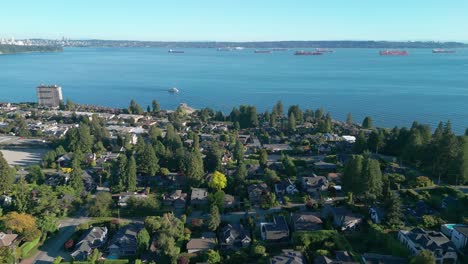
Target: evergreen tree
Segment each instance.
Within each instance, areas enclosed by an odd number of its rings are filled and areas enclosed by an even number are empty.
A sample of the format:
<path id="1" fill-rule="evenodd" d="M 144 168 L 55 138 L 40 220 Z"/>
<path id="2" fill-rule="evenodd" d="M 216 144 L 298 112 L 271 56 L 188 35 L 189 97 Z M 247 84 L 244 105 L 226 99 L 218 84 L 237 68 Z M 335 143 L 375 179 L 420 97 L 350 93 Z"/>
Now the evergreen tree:
<path id="1" fill-rule="evenodd" d="M 159 103 L 155 100 L 153 100 L 152 103 L 152 110 L 155 114 L 156 113 L 160 111 L 160 107 Z"/>
<path id="2" fill-rule="evenodd" d="M 385 208 L 386 210 L 386 224 L 394 228 L 400 228 L 403 223 L 401 219 L 403 218 L 403 213 L 401 209 L 401 203 L 400 199 L 394 192 L 390 191 L 386 200 Z"/>
<path id="3" fill-rule="evenodd" d="M 137 180 L 137 170 L 136 161 L 134 157 L 132 155 L 129 160 L 128 158 L 128 163 L 126 167 L 126 179 L 125 183 L 126 187 L 126 190 L 132 192 L 136 190 Z"/>
<path id="4" fill-rule="evenodd" d="M 244 158 L 244 145 L 238 140 L 237 139 L 234 149 L 233 154 L 234 158 L 238 164 L 242 162 L 243 162 Z"/>
<path id="5" fill-rule="evenodd" d="M 146 228 L 143 228 L 137 235 L 137 245 L 139 253 L 141 254 L 147 251 L 149 247 L 150 243 L 150 236 Z"/>
<path id="6" fill-rule="evenodd" d="M 289 115 L 288 122 L 288 130 L 291 132 L 295 132 L 296 130 L 297 125 L 296 124 L 296 120 L 295 116 L 293 112 L 292 111 Z"/>
<path id="7" fill-rule="evenodd" d="M 140 171 L 147 176 L 152 176 L 156 175 L 156 174 L 159 169 L 158 161 L 159 162 L 153 147 L 149 144 L 145 144 L 142 154 L 138 156 L 138 160 L 139 166 Z"/>
<path id="8" fill-rule="evenodd" d="M 84 189 L 84 185 L 82 176 L 83 172 L 81 169 L 80 165 L 78 160 L 74 159 L 72 163 L 72 171 L 70 174 L 69 184 L 70 186 L 74 191 L 76 196 L 81 196 L 82 193 Z"/>
<path id="9" fill-rule="evenodd" d="M 318 108 L 317 110 L 316 108 L 315 115 L 315 119 L 318 120 L 322 119 L 324 114 L 324 109 L 322 108 Z"/>
<path id="10" fill-rule="evenodd" d="M 221 219 L 218 207 L 216 206 L 212 206 L 210 210 L 210 215 L 208 221 L 208 228 L 212 231 L 216 231 L 219 226 L 221 222 Z"/>
<path id="11" fill-rule="evenodd" d="M 259 155 L 259 162 L 260 166 L 264 167 L 263 168 L 267 167 L 268 161 L 268 154 L 266 150 L 265 149 L 261 149 Z"/>
<path id="12" fill-rule="evenodd" d="M 198 149 L 194 149 L 194 151 L 189 153 L 188 156 L 187 176 L 194 185 L 197 186 L 202 182 L 204 174 L 204 166 L 202 156 L 199 150 Z"/>
<path id="13" fill-rule="evenodd" d="M 25 177 L 20 177 L 20 178 L 15 186 L 15 193 L 13 203 L 15 210 L 19 212 L 20 213 L 25 213 L 27 212 L 30 205 L 29 197 L 30 197 L 29 187 L 27 183 L 24 178 Z"/>
<path id="14" fill-rule="evenodd" d="M 363 121 L 362 126 L 365 129 L 369 129 L 373 128 L 372 120 L 371 117 L 367 116 L 368 117 L 365 117 Z"/>
<path id="15" fill-rule="evenodd" d="M 371 158 L 366 158 L 363 165 L 363 170 L 362 174 L 365 190 L 365 195 L 367 199 L 371 201 L 375 201 L 382 193 L 383 185 L 383 178 L 382 173 L 380 169 L 380 165 L 378 161 Z"/>
<path id="16" fill-rule="evenodd" d="M 362 194 L 363 190 L 361 187 L 363 183 L 361 175 L 362 175 L 363 163 L 363 157 L 359 155 L 354 157 L 348 161 L 345 167 L 343 178 L 343 188 L 346 192 L 350 192 L 358 195 Z"/>
<path id="17" fill-rule="evenodd" d="M 379 149 L 383 148 L 385 143 L 385 137 L 382 130 L 374 130 L 370 135 L 368 140 L 368 144 L 369 148 L 375 151 L 375 153 L 379 153 Z"/>
<path id="18" fill-rule="evenodd" d="M 222 154 L 217 142 L 215 140 L 210 146 L 207 153 L 206 154 L 205 161 L 204 165 L 206 170 L 209 172 L 213 172 L 217 170 L 221 170 L 221 156 Z"/>
<path id="19" fill-rule="evenodd" d="M 353 114 L 349 113 L 348 112 L 346 122 L 348 125 L 352 125 L 353 122 L 352 115 Z"/>
<path id="20" fill-rule="evenodd" d="M 127 177 L 127 163 L 128 163 L 126 155 L 122 154 L 118 157 L 116 164 L 115 162 L 113 177 L 111 179 L 111 189 L 114 193 L 123 191 L 125 188 L 125 180 Z"/>
<path id="21" fill-rule="evenodd" d="M 241 163 L 238 163 L 235 176 L 237 181 L 240 183 L 243 183 L 245 179 L 246 178 L 248 173 L 245 165 L 242 161 Z"/>
<path id="22" fill-rule="evenodd" d="M 279 100 L 275 106 L 274 108 L 274 112 L 279 116 L 283 116 L 284 112 L 284 109 L 283 104 L 281 100 Z"/>
<path id="23" fill-rule="evenodd" d="M 467 136 L 468 136 L 468 128 L 466 128 L 464 135 Z"/>
<path id="24" fill-rule="evenodd" d="M 361 153 L 365 150 L 368 149 L 367 143 L 367 139 L 363 131 L 360 131 L 353 146 L 353 151 L 357 153 Z"/>

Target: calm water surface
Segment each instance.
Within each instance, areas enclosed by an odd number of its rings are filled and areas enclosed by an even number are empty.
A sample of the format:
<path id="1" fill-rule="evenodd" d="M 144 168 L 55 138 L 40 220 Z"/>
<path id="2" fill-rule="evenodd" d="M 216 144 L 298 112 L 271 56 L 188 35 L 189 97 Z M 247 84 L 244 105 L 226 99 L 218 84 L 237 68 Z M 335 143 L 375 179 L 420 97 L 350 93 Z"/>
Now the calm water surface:
<path id="1" fill-rule="evenodd" d="M 339 49 L 334 53 L 321 56 L 292 56 L 295 50 L 275 52 L 271 54 L 254 54 L 252 50 L 222 52 L 211 49 L 185 49 L 185 54 L 169 54 L 166 49 L 146 48 L 68 48 L 62 53 L 0 55 L 0 101 L 35 101 L 35 87 L 41 83 L 62 85 L 65 98 L 81 103 L 126 107 L 132 97 L 144 106 L 150 104 L 152 99 L 157 99 L 163 108 L 173 109 L 183 102 L 197 108 L 209 107 L 229 113 L 233 106 L 244 104 L 256 105 L 260 112 L 270 108 L 280 98 L 285 105 L 298 104 L 303 108 L 313 108 L 324 107 L 334 118 L 344 120 L 348 112 L 352 113 L 355 120 L 360 122 L 366 114 L 373 118 L 375 124 L 388 127 L 399 126 L 410 126 L 414 119 L 433 127 L 440 121 L 451 120 L 456 131 L 460 133 L 468 126 L 468 50 L 457 50 L 457 54 L 432 54 L 430 49 L 410 49 L 408 57 L 380 57 L 376 49 Z M 166 90 L 175 86 L 182 92 L 172 96 Z"/>

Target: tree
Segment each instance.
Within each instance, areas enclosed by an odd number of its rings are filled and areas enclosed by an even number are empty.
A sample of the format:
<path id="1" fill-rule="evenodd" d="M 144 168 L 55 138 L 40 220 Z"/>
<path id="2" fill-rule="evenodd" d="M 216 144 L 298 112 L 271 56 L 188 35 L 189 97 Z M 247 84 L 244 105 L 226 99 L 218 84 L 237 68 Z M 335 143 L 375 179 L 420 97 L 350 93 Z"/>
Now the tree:
<path id="1" fill-rule="evenodd" d="M 0 247 L 0 263 L 15 263 L 15 254 L 11 248 L 9 247 Z"/>
<path id="2" fill-rule="evenodd" d="M 158 102 L 156 101 L 158 100 L 153 100 L 152 103 L 152 110 L 155 114 L 156 113 L 160 111 L 160 106 Z"/>
<path id="3" fill-rule="evenodd" d="M 287 176 L 291 177 L 296 176 L 297 170 L 296 172 L 296 167 L 291 157 L 290 157 L 286 155 L 282 159 L 282 163 L 285 169 L 285 172 Z"/>
<path id="4" fill-rule="evenodd" d="M 362 126 L 365 129 L 371 129 L 373 126 L 371 117 L 367 116 L 368 117 L 365 117 L 363 121 Z"/>
<path id="5" fill-rule="evenodd" d="M 216 231 L 219 226 L 221 222 L 221 219 L 218 207 L 216 206 L 211 206 L 209 219 L 208 220 L 208 228 L 212 231 Z"/>
<path id="6" fill-rule="evenodd" d="M 362 190 L 361 186 L 363 185 L 361 175 L 362 175 L 363 163 L 363 157 L 359 155 L 357 156 L 353 156 L 353 158 L 347 162 L 347 163 L 344 170 L 343 181 L 343 187 L 344 191 L 349 192 L 351 192 L 357 195 L 361 194 Z"/>
<path id="7" fill-rule="evenodd" d="M 370 158 L 367 158 L 364 162 L 362 175 L 364 184 L 365 191 L 365 195 L 368 200 L 374 201 L 382 194 L 383 180 L 382 174 L 380 169 L 380 165 L 378 161 Z"/>
<path id="8" fill-rule="evenodd" d="M 464 135 L 467 136 L 468 136 L 468 128 L 466 128 Z"/>
<path id="9" fill-rule="evenodd" d="M 212 206 L 217 206 L 221 212 L 224 206 L 224 202 L 225 194 L 223 191 L 220 190 L 208 195 L 208 198 Z"/>
<path id="10" fill-rule="evenodd" d="M 157 172 L 159 169 L 158 161 L 159 162 L 153 147 L 149 144 L 145 144 L 142 154 L 138 156 L 138 162 L 139 168 L 141 172 L 148 176 L 154 176 Z"/>
<path id="11" fill-rule="evenodd" d="M 264 246 L 260 245 L 257 245 L 253 247 L 253 251 L 254 255 L 263 257 L 264 255 L 265 257 L 266 252 L 266 248 Z"/>
<path id="12" fill-rule="evenodd" d="M 221 261 L 221 257 L 218 251 L 216 251 L 211 249 L 207 251 L 206 256 L 207 256 L 206 259 L 209 264 L 213 264 L 220 263 Z"/>
<path id="13" fill-rule="evenodd" d="M 134 191 L 136 190 L 137 180 L 137 168 L 135 159 L 132 155 L 128 161 L 127 167 L 127 171 L 126 186 L 127 191 Z"/>
<path id="14" fill-rule="evenodd" d="M 41 169 L 39 165 L 32 165 L 27 169 L 28 171 L 28 178 L 29 182 L 34 183 L 40 184 L 44 183 L 45 179 L 45 176 Z"/>
<path id="15" fill-rule="evenodd" d="M 363 131 L 360 131 L 355 142 L 353 147 L 353 151 L 360 154 L 361 153 L 365 150 L 368 149 L 367 144 L 367 139 Z"/>
<path id="16" fill-rule="evenodd" d="M 410 262 L 410 264 L 435 264 L 436 262 L 436 261 L 432 253 L 433 252 L 431 252 L 427 250 L 421 250 L 418 254 L 418 255 L 412 258 Z"/>
<path id="17" fill-rule="evenodd" d="M 399 228 L 403 223 L 401 219 L 402 219 L 403 215 L 401 208 L 401 202 L 399 197 L 393 192 L 389 192 L 386 202 L 386 223 L 391 227 L 395 228 Z"/>
<path id="18" fill-rule="evenodd" d="M 347 114 L 346 123 L 348 125 L 352 125 L 353 122 L 352 115 L 353 114 L 349 113 Z"/>
<path id="19" fill-rule="evenodd" d="M 102 254 L 99 250 L 100 249 L 94 248 L 91 253 L 92 254 L 88 255 L 87 260 L 93 264 L 94 264 L 101 258 Z"/>
<path id="20" fill-rule="evenodd" d="M 245 164 L 245 163 L 242 162 L 237 165 L 236 174 L 235 174 L 237 182 L 241 183 L 244 182 L 244 181 L 248 174 Z"/>
<path id="21" fill-rule="evenodd" d="M 204 174 L 204 168 L 203 159 L 199 149 L 194 149 L 193 151 L 188 153 L 187 158 L 188 159 L 187 164 L 187 176 L 194 185 L 197 186 L 202 182 Z"/>
<path id="22" fill-rule="evenodd" d="M 126 155 L 122 154 L 120 154 L 117 160 L 114 164 L 113 168 L 114 172 L 112 175 L 111 179 L 110 184 L 111 189 L 114 193 L 123 191 L 125 188 L 124 179 L 126 178 L 127 172 L 127 163 L 128 163 Z"/>
<path id="23" fill-rule="evenodd" d="M 23 213 L 27 212 L 30 206 L 30 199 L 29 201 L 30 194 L 29 187 L 23 176 L 22 175 L 15 186 L 15 194 L 13 202 L 15 208 L 18 212 Z"/>
<path id="24" fill-rule="evenodd" d="M 281 100 L 279 100 L 275 106 L 273 110 L 277 115 L 281 117 L 284 113 L 284 109 L 283 104 Z"/>
<path id="25" fill-rule="evenodd" d="M 218 191 L 224 189 L 227 185 L 227 179 L 225 175 L 217 171 L 216 170 L 213 174 L 211 181 L 208 186 Z"/>
<path id="26" fill-rule="evenodd" d="M 32 215 L 21 213 L 11 212 L 3 217 L 3 225 L 6 230 L 10 230 L 23 236 L 26 241 L 31 241 L 41 236 L 41 232 L 36 225 L 36 219 Z"/>
<path id="27" fill-rule="evenodd" d="M 261 149 L 259 155 L 259 161 L 260 167 L 261 165 L 264 169 L 267 166 L 268 162 L 268 154 L 266 150 L 265 149 Z"/>
<path id="28" fill-rule="evenodd" d="M 268 209 L 277 205 L 278 205 L 278 202 L 274 193 L 270 192 L 266 193 L 267 194 L 262 195 L 260 202 L 260 207 L 263 209 Z"/>
<path id="29" fill-rule="evenodd" d="M 140 105 L 135 102 L 136 101 L 132 99 L 128 108 L 128 113 L 131 114 L 135 114 L 140 115 L 144 112 Z"/>
<path id="30" fill-rule="evenodd" d="M 13 184 L 14 178 L 15 170 L 10 167 L 7 162 L 4 158 L 2 152 L 0 152 L 0 193 L 4 194 L 9 191 L 11 190 Z"/>
<path id="31" fill-rule="evenodd" d="M 150 236 L 146 228 L 143 228 L 137 235 L 137 244 L 138 250 L 140 254 L 145 252 L 149 247 L 150 243 Z"/>
<path id="32" fill-rule="evenodd" d="M 244 160 L 244 145 L 238 140 L 237 139 L 233 152 L 233 156 L 236 161 L 238 164 Z"/>
<path id="33" fill-rule="evenodd" d="M 206 154 L 204 166 L 207 171 L 209 172 L 213 172 L 221 169 L 221 156 L 222 154 L 218 144 L 215 140 L 210 146 L 207 153 Z"/>
<path id="34" fill-rule="evenodd" d="M 297 125 L 296 122 L 296 118 L 294 114 L 295 113 L 291 113 L 289 116 L 288 121 L 288 130 L 291 132 L 295 132 L 296 130 Z"/>
<path id="35" fill-rule="evenodd" d="M 111 211 L 113 204 L 113 202 L 111 194 L 107 192 L 98 192 L 92 202 L 88 205 L 88 211 L 91 216 L 98 217 L 106 217 L 111 215 Z"/>
<path id="36" fill-rule="evenodd" d="M 73 160 L 72 165 L 72 171 L 70 174 L 69 184 L 71 188 L 75 191 L 75 195 L 77 196 L 81 196 L 81 193 L 82 195 L 84 189 L 84 185 L 82 177 L 83 172 L 80 167 L 79 163 L 77 160 Z"/>
<path id="37" fill-rule="evenodd" d="M 279 182 L 281 180 L 277 174 L 275 170 L 273 170 L 266 168 L 264 172 L 265 181 L 272 185 Z"/>

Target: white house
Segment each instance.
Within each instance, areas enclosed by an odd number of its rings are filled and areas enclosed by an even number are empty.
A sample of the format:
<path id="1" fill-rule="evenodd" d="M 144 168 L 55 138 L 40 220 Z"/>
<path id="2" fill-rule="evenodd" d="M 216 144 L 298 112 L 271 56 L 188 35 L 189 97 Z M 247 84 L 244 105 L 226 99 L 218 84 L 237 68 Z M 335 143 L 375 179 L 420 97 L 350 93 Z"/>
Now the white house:
<path id="1" fill-rule="evenodd" d="M 464 225 L 455 225 L 453 229 L 451 237 L 451 241 L 453 242 L 457 249 L 463 249 L 467 246 L 468 238 L 468 226 Z"/>

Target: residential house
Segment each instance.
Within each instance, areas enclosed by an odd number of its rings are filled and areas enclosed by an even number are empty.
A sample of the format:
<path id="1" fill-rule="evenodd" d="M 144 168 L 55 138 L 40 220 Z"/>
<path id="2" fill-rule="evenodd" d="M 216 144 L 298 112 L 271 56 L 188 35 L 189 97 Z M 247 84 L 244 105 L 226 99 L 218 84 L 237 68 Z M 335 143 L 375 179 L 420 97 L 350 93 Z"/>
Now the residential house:
<path id="1" fill-rule="evenodd" d="M 302 186 L 304 190 L 305 191 L 310 194 L 314 196 L 319 196 L 321 192 L 328 189 L 329 182 L 328 181 L 325 176 L 316 176 L 314 177 L 302 177 Z"/>
<path id="2" fill-rule="evenodd" d="M 75 251 L 72 252 L 71 255 L 75 260 L 86 260 L 87 256 L 91 254 L 93 249 L 103 246 L 107 239 L 108 232 L 107 227 L 92 227 L 85 233 L 75 247 Z"/>
<path id="3" fill-rule="evenodd" d="M 427 250 L 431 252 L 434 256 L 436 260 L 436 263 L 453 264 L 457 263 L 457 255 L 454 243 L 445 236 L 440 232 L 434 231 L 427 231 L 420 228 L 415 228 L 409 231 L 404 230 L 400 230 L 398 234 L 398 238 L 402 244 L 406 246 L 410 250 L 413 255 L 417 255 L 421 250 Z"/>
<path id="4" fill-rule="evenodd" d="M 371 207 L 369 210 L 369 212 L 372 222 L 376 224 L 379 224 L 383 222 L 385 215 L 384 217 L 384 212 L 382 208 L 375 207 Z"/>
<path id="5" fill-rule="evenodd" d="M 383 255 L 371 253 L 365 253 L 361 255 L 362 262 L 365 264 L 405 264 L 409 263 L 408 259 L 406 258 L 397 257 L 389 255 Z"/>
<path id="6" fill-rule="evenodd" d="M 291 214 L 291 220 L 292 228 L 296 231 L 314 231 L 321 230 L 323 222 L 320 218 L 320 214 L 312 212 L 297 212 Z"/>
<path id="7" fill-rule="evenodd" d="M 239 224 L 228 224 L 221 229 L 219 233 L 219 241 L 221 249 L 236 249 L 241 248 L 248 247 L 252 241 L 248 234 L 247 230 L 245 230 L 243 226 Z"/>
<path id="8" fill-rule="evenodd" d="M 248 191 L 249 199 L 252 205 L 254 206 L 258 206 L 260 203 L 263 196 L 264 195 L 268 193 L 270 193 L 270 189 L 266 183 L 262 183 L 258 184 L 255 184 L 248 186 L 247 191 Z"/>
<path id="9" fill-rule="evenodd" d="M 196 206 L 200 205 L 204 205 L 208 204 L 208 193 L 207 189 L 203 188 L 192 188 L 191 197 L 191 205 Z"/>
<path id="10" fill-rule="evenodd" d="M 348 251 L 335 251 L 334 254 L 333 258 L 331 257 L 323 256 L 319 256 L 315 257 L 314 262 L 314 264 L 358 264 L 358 262 L 354 262 Z"/>
<path id="11" fill-rule="evenodd" d="M 107 250 L 109 254 L 114 257 L 118 257 L 135 255 L 138 249 L 137 242 L 137 234 L 145 227 L 141 224 L 129 224 L 119 229 L 110 242 Z"/>
<path id="12" fill-rule="evenodd" d="M 451 239 L 457 249 L 463 250 L 467 245 L 468 239 L 468 227 L 467 225 L 457 224 L 445 224 L 441 226 L 441 232 L 449 238 Z"/>
<path id="13" fill-rule="evenodd" d="M 112 195 L 113 197 L 118 199 L 118 206 L 122 207 L 126 207 L 128 202 L 131 198 L 134 199 L 145 199 L 149 197 L 145 193 L 129 192 L 123 192 L 121 193 Z"/>
<path id="14" fill-rule="evenodd" d="M 3 232 L 0 232 L 0 248 L 3 247 L 10 247 L 15 241 L 18 236 L 17 234 L 7 234 Z"/>
<path id="15" fill-rule="evenodd" d="M 325 161 L 314 162 L 314 169 L 316 169 L 318 171 L 336 171 L 337 166 L 336 165 L 336 164 L 324 162 Z"/>
<path id="16" fill-rule="evenodd" d="M 194 253 L 206 251 L 212 249 L 216 248 L 216 239 L 212 237 L 204 237 L 200 238 L 194 238 L 190 239 L 186 246 L 188 254 L 189 253 Z"/>
<path id="17" fill-rule="evenodd" d="M 261 166 L 257 165 L 252 165 L 248 164 L 246 167 L 247 171 L 247 174 L 249 178 L 256 179 L 264 175 L 264 170 Z"/>
<path id="18" fill-rule="evenodd" d="M 276 152 L 289 151 L 293 149 L 287 144 L 264 144 L 263 147 L 267 150 L 274 153 Z"/>
<path id="19" fill-rule="evenodd" d="M 282 216 L 278 216 L 274 217 L 273 222 L 265 223 L 260 223 L 260 224 L 262 239 L 267 241 L 274 242 L 285 241 L 289 240 L 289 235 L 290 233 L 289 228 L 284 217 Z"/>
<path id="20" fill-rule="evenodd" d="M 187 197 L 187 193 L 183 193 L 182 190 L 176 190 L 170 194 L 167 194 L 167 193 L 163 195 L 163 201 L 164 205 L 168 206 L 172 206 L 176 209 L 181 209 L 185 208 L 186 204 Z"/>
<path id="21" fill-rule="evenodd" d="M 236 199 L 235 196 L 229 194 L 225 194 L 223 204 L 224 208 L 230 208 L 234 207 L 238 204 Z"/>
<path id="22" fill-rule="evenodd" d="M 283 249 L 281 254 L 277 256 L 272 257 L 270 260 L 270 264 L 304 264 L 306 263 L 303 255 L 302 252 L 289 249 Z"/>
<path id="23" fill-rule="evenodd" d="M 334 226 L 339 229 L 343 231 L 349 231 L 354 230 L 359 227 L 363 220 L 362 216 L 353 213 L 345 207 L 333 207 L 327 204 L 322 210 L 321 216 L 325 219 L 331 217 Z"/>
<path id="24" fill-rule="evenodd" d="M 275 184 L 275 193 L 279 196 L 289 195 L 293 195 L 299 193 L 298 189 L 292 181 L 291 179 L 285 179 L 287 180 L 283 180 L 279 183 Z"/>

